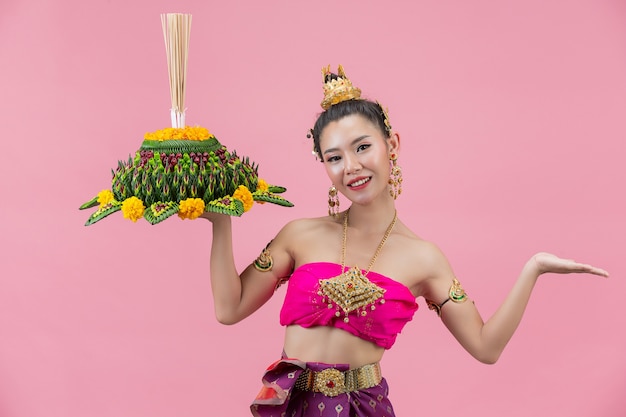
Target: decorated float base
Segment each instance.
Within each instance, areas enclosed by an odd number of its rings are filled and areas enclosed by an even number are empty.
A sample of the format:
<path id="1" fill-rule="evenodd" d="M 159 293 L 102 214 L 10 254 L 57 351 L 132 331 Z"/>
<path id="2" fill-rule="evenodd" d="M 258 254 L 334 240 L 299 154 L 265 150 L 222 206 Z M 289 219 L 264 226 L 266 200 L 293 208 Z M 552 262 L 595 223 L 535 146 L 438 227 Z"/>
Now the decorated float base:
<path id="1" fill-rule="evenodd" d="M 126 161 L 119 161 L 117 169 L 112 171 L 113 176 L 111 189 L 102 191 L 96 196 L 82 205 L 80 209 L 99 207 L 88 219 L 85 225 L 91 225 L 118 211 L 122 211 L 124 218 L 136 221 L 142 217 L 152 224 L 157 224 L 176 214 L 183 219 L 195 219 L 207 211 L 235 216 L 240 216 L 251 208 L 254 202 L 275 204 L 290 207 L 294 205 L 278 194 L 285 192 L 284 187 L 269 184 L 258 176 L 258 167 L 247 158 L 242 159 L 234 152 L 229 152 L 207 129 L 200 127 L 180 128 L 169 128 L 147 134 L 139 150 Z"/>

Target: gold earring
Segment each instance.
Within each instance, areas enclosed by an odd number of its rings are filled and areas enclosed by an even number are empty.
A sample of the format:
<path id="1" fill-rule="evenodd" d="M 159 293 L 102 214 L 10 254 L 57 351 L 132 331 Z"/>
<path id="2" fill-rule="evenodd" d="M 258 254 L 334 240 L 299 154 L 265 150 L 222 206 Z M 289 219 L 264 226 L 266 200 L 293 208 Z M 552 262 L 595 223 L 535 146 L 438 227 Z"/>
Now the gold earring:
<path id="1" fill-rule="evenodd" d="M 339 212 L 339 208 L 340 204 L 338 196 L 338 192 L 334 185 L 329 188 L 328 193 L 328 212 L 329 216 L 337 217 Z"/>
<path id="2" fill-rule="evenodd" d="M 388 183 L 390 187 L 389 191 L 391 196 L 395 199 L 401 194 L 402 190 L 402 172 L 401 168 L 397 163 L 397 156 L 395 153 L 391 153 L 389 157 L 390 161 L 390 177 Z"/>

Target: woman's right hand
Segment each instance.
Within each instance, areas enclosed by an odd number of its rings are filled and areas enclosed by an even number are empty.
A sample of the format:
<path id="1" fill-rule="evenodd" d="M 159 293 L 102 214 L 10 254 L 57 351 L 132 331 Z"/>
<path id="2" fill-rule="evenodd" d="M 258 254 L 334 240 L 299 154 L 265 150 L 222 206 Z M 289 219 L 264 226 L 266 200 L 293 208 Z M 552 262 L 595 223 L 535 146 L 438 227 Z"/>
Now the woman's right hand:
<path id="1" fill-rule="evenodd" d="M 231 216 L 224 214 L 207 211 L 204 212 L 204 213 L 199 216 L 200 217 L 208 220 L 212 223 L 216 223 L 217 222 L 230 220 Z"/>

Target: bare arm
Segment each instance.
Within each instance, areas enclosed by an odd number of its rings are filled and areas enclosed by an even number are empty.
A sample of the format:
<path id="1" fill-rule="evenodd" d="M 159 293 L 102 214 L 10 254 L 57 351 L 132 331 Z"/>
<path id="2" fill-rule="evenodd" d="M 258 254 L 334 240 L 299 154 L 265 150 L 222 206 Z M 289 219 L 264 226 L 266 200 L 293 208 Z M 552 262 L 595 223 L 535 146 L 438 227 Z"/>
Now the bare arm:
<path id="1" fill-rule="evenodd" d="M 263 305 L 272 295 L 279 280 L 289 275 L 291 271 L 293 263 L 286 246 L 287 234 L 282 232 L 276 237 L 269 248 L 273 261 L 273 268 L 268 271 L 259 271 L 252 265 L 248 266 L 241 274 L 237 272 L 234 261 L 232 237 L 232 225 L 230 216 L 207 213 L 204 217 L 210 220 L 213 225 L 213 234 L 210 261 L 210 270 L 212 291 L 216 317 L 219 322 L 225 324 L 234 324 L 247 317 Z"/>
<path id="2" fill-rule="evenodd" d="M 606 271 L 570 260 L 562 259 L 548 253 L 537 253 L 526 263 L 513 287 L 503 302 L 490 319 L 484 322 L 476 308 L 472 302 L 455 303 L 451 301 L 446 303 L 442 308 L 442 320 L 447 327 L 455 337 L 470 354 L 483 363 L 495 363 L 498 359 L 519 325 L 533 289 L 540 275 L 547 272 L 558 273 L 588 273 L 607 277 Z M 439 304 L 447 299 L 449 289 L 454 278 L 453 272 L 442 254 L 436 261 L 439 272 L 427 281 L 425 297 Z"/>

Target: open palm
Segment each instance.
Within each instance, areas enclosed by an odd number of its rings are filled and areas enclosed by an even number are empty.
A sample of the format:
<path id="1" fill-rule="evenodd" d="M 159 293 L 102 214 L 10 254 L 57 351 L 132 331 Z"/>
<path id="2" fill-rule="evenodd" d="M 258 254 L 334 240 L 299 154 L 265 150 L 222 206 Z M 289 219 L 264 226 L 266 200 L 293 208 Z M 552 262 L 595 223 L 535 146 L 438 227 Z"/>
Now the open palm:
<path id="1" fill-rule="evenodd" d="M 573 273 L 588 273 L 601 276 L 608 277 L 609 275 L 607 271 L 590 265 L 577 262 L 571 259 L 566 259 L 560 258 L 552 254 L 542 252 L 532 256 L 540 273 L 558 273 L 562 274 Z"/>

